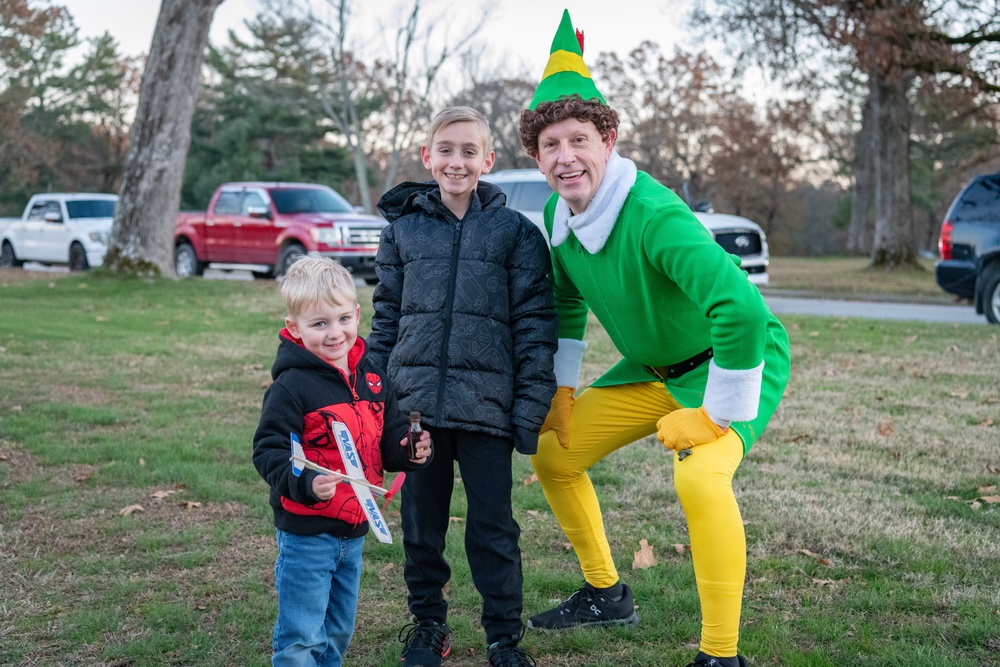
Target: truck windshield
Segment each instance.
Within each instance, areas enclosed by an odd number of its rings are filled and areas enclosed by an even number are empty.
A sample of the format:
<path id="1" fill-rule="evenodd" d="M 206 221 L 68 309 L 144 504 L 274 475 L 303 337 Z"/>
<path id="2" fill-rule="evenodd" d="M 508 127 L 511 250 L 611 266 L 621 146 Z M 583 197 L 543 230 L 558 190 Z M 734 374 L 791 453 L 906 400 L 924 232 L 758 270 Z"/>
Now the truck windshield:
<path id="1" fill-rule="evenodd" d="M 332 190 L 324 189 L 276 189 L 269 193 L 278 212 L 282 214 L 311 213 L 346 213 L 353 212 L 351 205 L 341 196 Z"/>
<path id="2" fill-rule="evenodd" d="M 88 218 L 109 218 L 114 216 L 116 201 L 112 200 L 102 200 L 67 200 L 66 205 L 67 213 L 71 219 Z"/>

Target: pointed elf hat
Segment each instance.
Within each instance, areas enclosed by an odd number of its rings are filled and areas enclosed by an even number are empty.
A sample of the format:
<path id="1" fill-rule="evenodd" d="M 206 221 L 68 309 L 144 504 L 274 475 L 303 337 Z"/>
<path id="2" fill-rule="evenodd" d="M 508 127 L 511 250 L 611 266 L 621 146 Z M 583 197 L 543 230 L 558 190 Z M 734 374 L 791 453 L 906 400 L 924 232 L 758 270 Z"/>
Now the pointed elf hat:
<path id="1" fill-rule="evenodd" d="M 550 56 L 541 80 L 527 109 L 534 110 L 538 104 L 553 101 L 576 94 L 584 100 L 595 99 L 606 106 L 606 101 L 592 80 L 589 70 L 583 60 L 583 31 L 574 31 L 568 10 L 565 10 L 550 49 Z"/>

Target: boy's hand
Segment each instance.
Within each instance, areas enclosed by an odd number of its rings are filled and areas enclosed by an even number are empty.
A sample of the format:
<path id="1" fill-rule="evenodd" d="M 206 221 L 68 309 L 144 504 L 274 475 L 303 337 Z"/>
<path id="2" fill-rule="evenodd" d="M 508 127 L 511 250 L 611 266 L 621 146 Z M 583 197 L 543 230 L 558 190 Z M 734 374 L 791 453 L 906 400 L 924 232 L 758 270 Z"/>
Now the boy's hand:
<path id="1" fill-rule="evenodd" d="M 570 418 L 575 399 L 575 391 L 574 387 L 559 386 L 552 399 L 549 412 L 540 430 L 541 433 L 551 430 L 555 431 L 558 441 L 563 448 L 568 448 L 570 444 Z"/>
<path id="2" fill-rule="evenodd" d="M 684 408 L 676 410 L 658 420 L 657 425 L 657 438 L 666 448 L 679 451 L 717 440 L 727 431 L 711 420 L 706 411 L 702 408 Z"/>
<path id="3" fill-rule="evenodd" d="M 417 453 L 416 458 L 408 460 L 413 462 L 423 464 L 430 457 L 432 450 L 432 443 L 429 431 L 424 430 L 421 434 L 418 440 L 416 449 Z M 408 447 L 408 436 L 399 441 L 402 447 Z"/>
<path id="4" fill-rule="evenodd" d="M 337 476 L 321 474 L 314 477 L 311 486 L 313 494 L 321 501 L 330 499 L 334 495 L 341 478 Z"/>

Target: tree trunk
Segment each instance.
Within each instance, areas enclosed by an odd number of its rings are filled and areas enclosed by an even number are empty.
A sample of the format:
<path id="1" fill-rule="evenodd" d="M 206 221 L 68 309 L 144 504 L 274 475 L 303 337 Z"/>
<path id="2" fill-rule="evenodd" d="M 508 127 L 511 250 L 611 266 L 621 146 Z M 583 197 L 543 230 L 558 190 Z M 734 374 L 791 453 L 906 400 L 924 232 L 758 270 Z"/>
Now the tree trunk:
<path id="1" fill-rule="evenodd" d="M 223 0 L 163 0 L 142 80 L 136 118 L 130 134 L 130 144 L 124 165 L 121 190 L 105 265 L 116 274 L 174 275 L 172 257 L 173 233 L 178 211 L 186 154 L 189 146 L 191 121 L 200 86 L 200 75 L 214 11 Z"/>
<path id="2" fill-rule="evenodd" d="M 851 253 L 866 255 L 871 251 L 871 204 L 873 185 L 874 129 L 871 98 L 869 97 L 864 104 L 861 129 L 855 138 L 855 150 L 854 181 L 852 187 L 851 216 L 848 230 L 847 249 Z"/>
<path id="3" fill-rule="evenodd" d="M 875 173 L 875 227 L 870 267 L 882 267 L 889 270 L 898 266 L 918 266 L 910 201 L 909 169 L 909 108 L 905 93 L 903 76 L 888 77 L 874 71 L 869 73 L 873 117 L 875 121 L 874 161 Z"/>

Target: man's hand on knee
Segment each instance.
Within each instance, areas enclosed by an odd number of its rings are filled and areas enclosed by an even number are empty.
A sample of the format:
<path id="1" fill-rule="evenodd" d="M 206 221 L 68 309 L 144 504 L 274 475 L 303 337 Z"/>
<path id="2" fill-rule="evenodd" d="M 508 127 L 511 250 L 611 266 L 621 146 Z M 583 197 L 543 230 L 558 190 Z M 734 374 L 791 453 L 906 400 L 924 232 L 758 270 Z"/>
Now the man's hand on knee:
<path id="1" fill-rule="evenodd" d="M 658 420 L 657 425 L 657 438 L 666 448 L 679 451 L 717 440 L 723 436 L 727 430 L 718 425 L 710 418 L 702 406 L 701 408 L 684 408 L 676 410 Z"/>
<path id="2" fill-rule="evenodd" d="M 564 448 L 568 448 L 570 443 L 570 418 L 575 399 L 575 391 L 574 387 L 558 386 L 552 400 L 548 414 L 541 428 L 541 433 L 551 430 L 555 432 L 560 445 Z"/>

